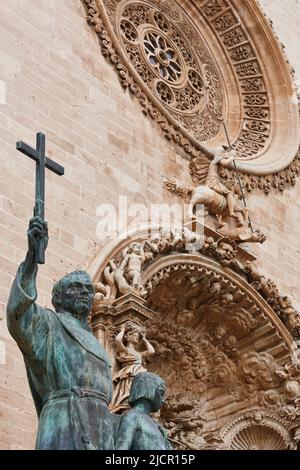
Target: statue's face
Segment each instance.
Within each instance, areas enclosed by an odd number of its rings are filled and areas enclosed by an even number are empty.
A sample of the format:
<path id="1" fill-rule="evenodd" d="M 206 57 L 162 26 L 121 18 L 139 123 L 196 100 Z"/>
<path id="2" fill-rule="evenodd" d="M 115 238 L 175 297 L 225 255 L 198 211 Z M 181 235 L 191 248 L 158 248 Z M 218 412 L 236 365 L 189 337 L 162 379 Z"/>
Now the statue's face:
<path id="1" fill-rule="evenodd" d="M 126 340 L 127 338 L 128 343 L 130 343 L 134 345 L 137 345 L 139 343 L 140 339 L 140 333 L 137 331 L 132 331 L 125 336 L 127 336 Z"/>
<path id="2" fill-rule="evenodd" d="M 157 386 L 155 393 L 154 399 L 152 403 L 153 403 L 153 406 L 152 411 L 155 412 L 159 410 L 163 404 L 164 402 L 165 392 L 166 390 L 164 385 L 162 384 L 161 384 Z"/>
<path id="3" fill-rule="evenodd" d="M 63 290 L 61 294 L 62 306 L 63 309 L 71 313 L 84 317 L 88 316 L 88 315 L 91 310 L 94 298 L 94 288 L 90 278 L 88 276 L 81 273 L 75 273 L 70 276 L 66 278 L 64 282 L 64 286 Z"/>

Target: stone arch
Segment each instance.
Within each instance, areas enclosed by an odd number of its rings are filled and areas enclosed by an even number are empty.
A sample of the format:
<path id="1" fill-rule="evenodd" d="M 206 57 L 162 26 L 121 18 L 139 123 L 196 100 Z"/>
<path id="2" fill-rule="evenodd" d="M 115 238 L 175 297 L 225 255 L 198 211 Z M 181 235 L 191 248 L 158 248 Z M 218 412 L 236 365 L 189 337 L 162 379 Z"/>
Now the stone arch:
<path id="1" fill-rule="evenodd" d="M 93 326 L 96 335 L 114 358 L 114 336 L 124 322 L 131 321 L 146 329 L 148 339 L 155 349 L 155 354 L 147 364 L 148 369 L 161 375 L 167 382 L 169 396 L 161 416 L 162 422 L 168 429 L 175 447 L 191 449 L 203 447 L 216 448 L 220 445 L 231 446 L 228 440 L 224 443 L 220 431 L 240 413 L 254 406 L 267 413 L 276 410 L 281 414 L 288 430 L 292 412 L 297 415 L 295 400 L 300 396 L 299 372 L 295 364 L 296 346 L 292 337 L 276 313 L 258 291 L 250 284 L 244 268 L 249 254 L 224 238 L 213 238 L 205 235 L 197 240 L 201 245 L 193 252 L 188 252 L 185 243 L 195 235 L 188 231 L 180 237 L 173 226 L 168 238 L 164 227 L 160 232 L 160 239 L 149 235 L 149 228 L 132 234 L 127 240 L 110 242 L 92 266 L 91 270 L 99 295 L 94 307 Z M 119 292 L 118 276 L 112 298 L 105 292 L 105 269 L 109 268 L 110 275 L 114 273 L 109 262 L 113 257 L 118 270 L 131 246 L 138 243 L 146 251 L 149 241 L 159 247 L 141 264 L 140 288 Z M 246 433 L 250 440 L 252 430 Z M 127 277 L 126 284 L 130 288 L 130 282 Z M 233 447 L 239 445 L 239 439 Z"/>

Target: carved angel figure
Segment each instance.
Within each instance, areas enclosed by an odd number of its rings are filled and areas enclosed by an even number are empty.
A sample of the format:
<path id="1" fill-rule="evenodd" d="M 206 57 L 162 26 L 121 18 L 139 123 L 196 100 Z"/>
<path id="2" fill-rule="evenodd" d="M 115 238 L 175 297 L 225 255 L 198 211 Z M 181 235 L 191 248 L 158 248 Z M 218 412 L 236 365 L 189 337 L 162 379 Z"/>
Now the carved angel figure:
<path id="1" fill-rule="evenodd" d="M 123 253 L 123 258 L 119 265 L 115 259 L 110 260 L 103 274 L 104 281 L 106 282 L 107 286 L 102 283 L 98 283 L 97 288 L 99 292 L 106 295 L 105 299 L 111 302 L 116 299 L 118 293 L 125 295 L 133 291 L 142 296 L 144 294 L 141 285 L 141 278 L 142 266 L 146 259 L 143 244 L 134 241 Z M 97 299 L 101 300 L 100 294 Z M 104 294 L 103 289 L 107 289 Z"/>
<path id="2" fill-rule="evenodd" d="M 120 270 L 124 272 L 124 276 L 127 281 L 134 289 L 138 289 L 140 285 L 141 277 L 142 265 L 145 261 L 145 257 L 142 243 L 133 242 L 129 247 L 120 266 Z"/>
<path id="3" fill-rule="evenodd" d="M 155 352 L 153 347 L 145 337 L 145 332 L 140 328 L 130 323 L 121 326 L 121 330 L 115 338 L 116 357 L 121 366 L 120 371 L 115 374 L 113 378 L 114 388 L 113 397 L 110 406 L 110 410 L 111 412 L 120 414 L 124 409 L 129 409 L 128 399 L 133 378 L 139 373 L 148 371 L 143 366 L 143 360 L 148 357 L 152 356 Z M 143 346 L 143 350 L 139 352 L 139 346 Z"/>

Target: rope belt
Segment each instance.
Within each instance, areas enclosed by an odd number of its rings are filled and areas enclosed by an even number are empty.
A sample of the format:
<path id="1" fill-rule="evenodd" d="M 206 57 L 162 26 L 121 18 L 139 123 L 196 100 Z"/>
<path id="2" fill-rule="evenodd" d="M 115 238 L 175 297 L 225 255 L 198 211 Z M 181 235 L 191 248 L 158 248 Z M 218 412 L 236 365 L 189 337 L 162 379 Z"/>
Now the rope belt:
<path id="1" fill-rule="evenodd" d="M 95 398 L 103 402 L 107 405 L 108 405 L 108 400 L 104 393 L 94 390 L 78 387 L 75 386 L 70 389 L 66 389 L 60 390 L 46 394 L 46 395 L 43 400 L 43 407 L 46 402 L 53 400 L 65 397 L 74 396 L 80 399 L 83 398 L 88 397 Z"/>

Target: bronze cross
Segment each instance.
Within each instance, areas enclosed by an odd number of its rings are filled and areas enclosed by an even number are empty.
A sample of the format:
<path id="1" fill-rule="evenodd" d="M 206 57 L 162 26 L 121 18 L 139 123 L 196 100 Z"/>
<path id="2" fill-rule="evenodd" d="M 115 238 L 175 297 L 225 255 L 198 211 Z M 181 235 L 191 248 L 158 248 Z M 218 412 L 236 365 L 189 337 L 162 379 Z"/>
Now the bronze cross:
<path id="1" fill-rule="evenodd" d="M 44 221 L 45 209 L 45 167 L 60 176 L 64 174 L 64 168 L 52 160 L 45 156 L 45 151 L 46 139 L 43 133 L 39 132 L 36 136 L 36 150 L 22 141 L 16 142 L 16 149 L 35 161 L 36 163 L 36 172 L 35 199 L 34 216 L 38 216 Z M 43 265 L 45 261 L 45 247 L 41 244 L 38 248 L 36 254 L 36 262 Z"/>

